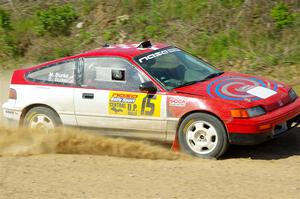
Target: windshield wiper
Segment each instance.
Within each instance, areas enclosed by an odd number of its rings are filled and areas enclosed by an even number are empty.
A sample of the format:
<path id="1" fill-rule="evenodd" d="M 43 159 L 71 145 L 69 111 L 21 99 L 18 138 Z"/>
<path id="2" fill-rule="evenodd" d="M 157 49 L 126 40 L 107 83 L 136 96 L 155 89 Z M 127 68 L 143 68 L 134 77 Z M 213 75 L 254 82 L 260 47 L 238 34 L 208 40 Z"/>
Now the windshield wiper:
<path id="1" fill-rule="evenodd" d="M 214 78 L 214 77 L 222 75 L 224 72 L 216 72 L 218 73 L 214 73 L 210 74 L 207 76 L 202 80 L 200 81 L 205 81 L 209 79 Z"/>

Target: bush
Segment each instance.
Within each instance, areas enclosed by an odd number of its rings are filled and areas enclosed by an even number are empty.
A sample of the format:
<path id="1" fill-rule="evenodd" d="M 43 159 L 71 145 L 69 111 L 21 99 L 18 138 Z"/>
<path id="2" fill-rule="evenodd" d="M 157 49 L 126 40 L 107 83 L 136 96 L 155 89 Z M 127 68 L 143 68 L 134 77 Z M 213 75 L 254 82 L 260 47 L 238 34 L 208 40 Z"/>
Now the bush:
<path id="1" fill-rule="evenodd" d="M 38 28 L 39 34 L 43 35 L 46 33 L 50 33 L 50 34 L 55 36 L 60 35 L 69 35 L 70 33 L 70 29 L 71 25 L 77 18 L 78 17 L 75 10 L 74 9 L 71 5 L 64 5 L 62 6 L 58 6 L 52 7 L 44 11 L 41 11 L 37 13 L 37 17 L 40 25 Z"/>
<path id="2" fill-rule="evenodd" d="M 11 30 L 10 16 L 9 15 L 6 11 L 0 9 L 0 27 L 4 30 L 8 31 Z"/>
<path id="3" fill-rule="evenodd" d="M 229 60 L 231 61 L 244 58 L 241 56 L 243 56 L 240 51 L 241 45 L 241 36 L 238 31 L 234 30 L 230 30 L 232 31 L 225 32 L 221 32 L 217 34 L 210 34 L 207 32 L 201 32 L 196 36 L 193 39 L 194 42 L 196 47 L 193 48 L 197 49 L 193 51 L 194 54 L 203 56 L 204 57 L 208 59 L 214 64 L 216 64 L 222 62 L 224 63 Z"/>
<path id="4" fill-rule="evenodd" d="M 95 0 L 82 0 L 84 1 L 80 2 L 82 6 L 83 10 L 83 14 L 85 15 L 88 15 L 93 9 L 97 7 L 97 1 Z"/>
<path id="5" fill-rule="evenodd" d="M 275 7 L 271 10 L 271 15 L 275 22 L 277 27 L 281 29 L 285 27 L 285 26 L 292 25 L 294 23 L 296 16 L 296 14 L 290 13 L 290 12 L 286 4 L 282 3 L 281 3 Z"/>
<path id="6" fill-rule="evenodd" d="M 6 33 L 1 27 L 0 29 L 0 58 L 4 59 L 9 58 L 15 56 L 19 56 L 20 54 L 20 50 L 15 39 L 10 33 Z"/>
<path id="7" fill-rule="evenodd" d="M 72 49 L 68 48 L 64 48 L 59 47 L 55 48 L 48 48 L 41 50 L 40 54 L 38 56 L 37 61 L 42 62 L 49 61 L 64 57 L 72 55 L 73 52 Z"/>
<path id="8" fill-rule="evenodd" d="M 5 11 L 0 9 L 0 57 L 1 59 L 5 59 L 13 56 L 17 56 L 19 55 L 19 51 L 16 40 L 12 33 L 12 30 L 10 18 L 9 14 Z"/>

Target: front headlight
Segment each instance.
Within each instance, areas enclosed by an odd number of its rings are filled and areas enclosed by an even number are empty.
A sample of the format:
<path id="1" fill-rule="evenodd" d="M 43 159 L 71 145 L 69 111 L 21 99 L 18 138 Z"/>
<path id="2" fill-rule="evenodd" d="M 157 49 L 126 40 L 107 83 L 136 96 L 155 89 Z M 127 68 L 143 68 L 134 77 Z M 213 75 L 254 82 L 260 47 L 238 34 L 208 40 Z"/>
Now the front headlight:
<path id="1" fill-rule="evenodd" d="M 266 113 L 262 106 L 257 106 L 255 107 L 254 107 L 246 109 L 235 109 L 231 110 L 231 116 L 235 118 L 247 118 L 254 117 L 262 115 Z"/>
<path id="2" fill-rule="evenodd" d="M 264 109 L 260 106 L 255 107 L 246 109 L 248 113 L 249 117 L 254 117 L 262 115 L 266 113 Z"/>
<path id="3" fill-rule="evenodd" d="M 290 89 L 289 94 L 290 99 L 291 101 L 295 101 L 297 98 L 298 97 L 296 93 L 293 89 Z"/>

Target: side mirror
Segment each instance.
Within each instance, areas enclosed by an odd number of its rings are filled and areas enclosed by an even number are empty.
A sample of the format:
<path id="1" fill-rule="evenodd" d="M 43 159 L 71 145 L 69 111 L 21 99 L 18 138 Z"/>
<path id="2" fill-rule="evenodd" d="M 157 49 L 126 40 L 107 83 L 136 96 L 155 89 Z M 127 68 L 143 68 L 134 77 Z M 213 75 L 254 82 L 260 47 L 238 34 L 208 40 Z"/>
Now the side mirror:
<path id="1" fill-rule="evenodd" d="M 152 83 L 154 82 L 148 81 L 147 82 L 141 83 L 139 87 L 140 90 L 143 91 L 149 92 L 151 93 L 155 93 L 157 91 L 157 87 Z"/>

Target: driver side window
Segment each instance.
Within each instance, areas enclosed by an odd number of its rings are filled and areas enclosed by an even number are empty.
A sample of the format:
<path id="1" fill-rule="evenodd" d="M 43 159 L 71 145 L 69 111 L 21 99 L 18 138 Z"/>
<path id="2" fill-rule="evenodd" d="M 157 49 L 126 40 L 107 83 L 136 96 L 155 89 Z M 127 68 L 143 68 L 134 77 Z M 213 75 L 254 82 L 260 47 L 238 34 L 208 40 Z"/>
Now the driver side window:
<path id="1" fill-rule="evenodd" d="M 89 58 L 85 58 L 84 61 L 83 86 L 90 87 L 100 89 L 117 90 L 128 91 L 139 91 L 139 87 L 142 82 L 148 81 L 146 77 L 141 73 L 131 64 L 128 61 L 121 58 L 111 57 L 93 57 Z"/>

